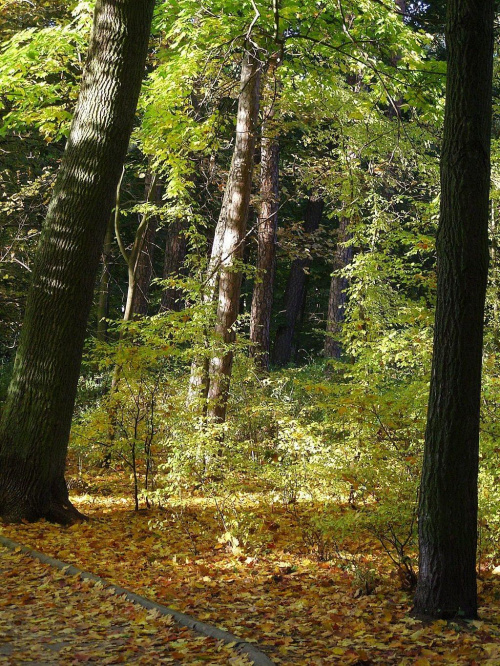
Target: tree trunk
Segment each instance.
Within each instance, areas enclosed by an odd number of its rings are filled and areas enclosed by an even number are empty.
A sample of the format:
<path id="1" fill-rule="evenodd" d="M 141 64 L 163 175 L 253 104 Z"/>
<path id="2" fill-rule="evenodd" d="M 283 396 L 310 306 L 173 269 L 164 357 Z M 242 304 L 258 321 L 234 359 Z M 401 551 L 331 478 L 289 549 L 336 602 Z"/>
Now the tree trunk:
<path id="1" fill-rule="evenodd" d="M 88 58 L 69 138 L 38 247 L 21 338 L 0 430 L 0 516 L 7 521 L 44 518 L 62 523 L 70 523 L 82 516 L 70 503 L 64 477 L 66 454 L 86 329 L 103 242 L 131 132 L 145 64 L 154 0 L 101 0 L 97 3 Z"/>
<path id="2" fill-rule="evenodd" d="M 101 261 L 102 261 L 102 272 L 99 284 L 98 296 L 97 319 L 97 339 L 101 342 L 106 342 L 108 335 L 108 327 L 107 320 L 109 316 L 109 292 L 111 275 L 110 272 L 110 262 L 112 250 L 113 234 L 114 227 L 113 224 L 113 218 L 110 216 L 105 238 Z"/>
<path id="3" fill-rule="evenodd" d="M 476 563 L 477 529 L 477 490 L 482 347 L 484 308 L 488 261 L 488 213 L 489 205 L 493 30 L 494 0 L 448 0 L 446 42 L 448 50 L 448 70 L 444 136 L 441 160 L 441 206 L 437 245 L 438 267 L 437 299 L 432 370 L 419 510 L 419 579 L 415 597 L 414 614 L 436 618 L 462 617 L 473 618 L 477 616 Z"/>
<path id="4" fill-rule="evenodd" d="M 201 299 L 204 304 L 209 305 L 215 301 L 219 285 L 219 280 L 222 261 L 223 243 L 226 230 L 228 206 L 232 195 L 232 189 L 229 184 L 242 175 L 235 172 L 239 165 L 234 158 L 239 138 L 237 133 L 236 141 L 220 213 L 214 233 L 206 277 L 202 286 Z M 209 368 L 210 360 L 205 353 L 204 355 L 194 359 L 191 368 L 187 405 L 192 405 L 201 399 L 206 413 L 206 403 L 209 387 Z M 209 327 L 207 326 L 204 333 L 205 347 L 208 351 L 209 345 Z M 241 89 L 240 97 L 245 92 L 245 88 Z M 244 73 L 242 69 L 242 78 Z"/>
<path id="5" fill-rule="evenodd" d="M 177 220 L 168 227 L 163 272 L 163 279 L 173 278 L 182 273 L 183 263 L 185 259 L 187 250 L 187 240 L 184 233 L 185 228 L 185 224 L 184 220 Z M 174 287 L 165 287 L 162 293 L 160 312 L 171 311 L 179 311 L 183 309 L 182 300 L 182 291 Z"/>
<path id="6" fill-rule="evenodd" d="M 209 305 L 213 303 L 217 292 L 222 256 L 223 241 L 226 225 L 227 200 L 229 189 L 226 185 L 223 202 L 213 238 L 210 258 L 205 281 L 202 287 L 201 299 L 204 304 Z M 202 401 L 204 412 L 206 412 L 206 403 L 209 387 L 209 359 L 207 353 L 194 359 L 191 366 L 188 397 L 187 402 L 188 406 L 195 404 L 198 400 Z M 209 325 L 206 325 L 203 335 L 207 352 L 209 347 Z M 228 185 L 232 178 L 233 163 L 228 176 Z"/>
<path id="7" fill-rule="evenodd" d="M 157 224 L 157 219 L 156 215 L 149 215 L 147 225 L 135 269 L 135 288 L 132 301 L 132 312 L 136 315 L 147 315 L 149 302 L 149 293 L 150 285 L 153 273 L 153 265 Z M 150 199 L 152 204 L 157 204 L 161 202 L 162 192 L 162 186 L 158 183 L 153 189 L 150 196 L 151 187 L 154 176 L 148 171 L 146 175 L 145 184 L 145 200 Z"/>
<path id="8" fill-rule="evenodd" d="M 215 331 L 223 346 L 218 354 L 210 360 L 208 402 L 208 415 L 219 421 L 224 421 L 227 403 L 233 356 L 233 352 L 226 347 L 235 340 L 234 324 L 238 315 L 241 280 L 241 264 L 251 192 L 255 144 L 255 135 L 259 109 L 260 94 L 261 62 L 253 55 L 247 52 L 242 63 L 241 86 L 238 107 L 235 145 L 226 193 L 223 213 L 225 218 L 220 265 L 219 292 Z"/>
<path id="9" fill-rule="evenodd" d="M 123 319 L 124 323 L 130 321 L 136 313 L 134 309 L 136 302 L 136 294 L 138 289 L 139 269 L 141 258 L 151 219 L 147 209 L 143 214 L 138 226 L 131 250 L 128 252 L 122 240 L 120 229 L 120 194 L 121 180 L 117 188 L 115 206 L 115 235 L 121 253 L 127 266 L 128 280 L 128 285 L 126 303 Z M 150 180 L 146 195 L 146 204 L 150 204 L 156 196 L 158 178 L 155 174 Z"/>
<path id="10" fill-rule="evenodd" d="M 495 200 L 491 200 L 490 228 L 489 232 L 490 244 L 490 260 L 491 264 L 490 271 L 490 280 L 493 293 L 492 315 L 492 323 L 493 341 L 496 348 L 500 348 L 500 263 L 499 232 L 496 215 Z"/>
<path id="11" fill-rule="evenodd" d="M 349 239 L 348 227 L 350 222 L 349 218 L 342 217 L 340 221 L 338 232 L 337 248 L 335 253 L 333 271 L 330 285 L 325 343 L 324 348 L 324 355 L 328 358 L 340 358 L 342 354 L 342 346 L 338 340 L 338 336 L 345 318 L 345 308 L 347 295 L 346 291 L 349 285 L 348 280 L 345 276 L 338 274 L 338 271 L 344 269 L 352 262 L 353 252 L 351 245 L 346 246 L 345 244 Z"/>
<path id="12" fill-rule="evenodd" d="M 257 236 L 258 249 L 257 262 L 257 274 L 253 292 L 250 321 L 250 339 L 253 344 L 250 348 L 250 354 L 255 357 L 257 365 L 264 371 L 269 371 L 270 329 L 273 299 L 276 257 L 277 230 L 279 199 L 279 145 L 278 140 L 274 133 L 273 120 L 275 104 L 274 98 L 264 112 L 265 119 L 262 125 L 261 154 L 260 195 L 260 207 L 258 219 Z M 270 64 L 269 73 L 274 81 L 275 65 Z"/>
<path id="13" fill-rule="evenodd" d="M 273 352 L 273 360 L 276 365 L 283 366 L 290 362 L 292 355 L 292 345 L 296 327 L 302 313 L 305 297 L 307 276 L 306 271 L 311 262 L 309 258 L 298 258 L 293 261 L 291 266 L 284 297 L 285 324 L 278 327 Z M 323 199 L 312 199 L 308 200 L 304 224 L 304 231 L 306 235 L 318 230 L 324 206 Z"/>

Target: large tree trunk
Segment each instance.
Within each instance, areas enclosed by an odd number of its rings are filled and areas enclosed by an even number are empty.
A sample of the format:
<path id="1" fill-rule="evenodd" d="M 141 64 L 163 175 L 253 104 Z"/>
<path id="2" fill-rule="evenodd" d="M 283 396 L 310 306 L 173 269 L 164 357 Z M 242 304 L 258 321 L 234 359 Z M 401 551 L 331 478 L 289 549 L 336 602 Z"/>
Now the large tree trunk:
<path id="1" fill-rule="evenodd" d="M 273 352 L 273 360 L 276 365 L 283 366 L 290 362 L 292 355 L 292 346 L 297 324 L 303 310 L 306 288 L 307 276 L 306 272 L 311 260 L 307 258 L 298 258 L 293 261 L 291 266 L 284 297 L 285 323 L 279 326 L 276 335 Z M 306 235 L 318 230 L 324 206 L 324 200 L 310 198 L 307 204 L 304 226 L 304 231 Z"/>
<path id="2" fill-rule="evenodd" d="M 165 251 L 163 273 L 163 279 L 172 278 L 183 274 L 183 264 L 186 257 L 187 247 L 187 239 L 185 233 L 185 221 L 181 219 L 171 223 L 167 231 L 167 238 L 165 247 Z M 182 291 L 174 287 L 165 287 L 162 293 L 160 312 L 171 311 L 179 311 L 183 309 L 182 298 Z"/>
<path id="3" fill-rule="evenodd" d="M 147 315 L 149 303 L 149 293 L 151 281 L 153 273 L 153 267 L 156 233 L 158 224 L 156 215 L 149 215 L 147 225 L 139 254 L 137 258 L 135 270 L 135 287 L 133 295 L 131 308 L 134 315 Z M 158 181 L 151 192 L 151 185 L 155 176 L 148 171 L 146 175 L 145 184 L 145 199 L 156 205 L 161 203 L 162 193 L 162 187 Z"/>
<path id="4" fill-rule="evenodd" d="M 446 39 L 448 51 L 447 93 L 441 166 L 441 208 L 437 242 L 438 264 L 437 300 L 431 382 L 419 511 L 419 577 L 414 610 L 417 615 L 438 618 L 460 617 L 473 618 L 477 616 L 476 563 L 477 529 L 477 490 L 481 372 L 484 308 L 488 262 L 488 210 L 489 206 L 493 31 L 494 0 L 448 0 Z"/>
<path id="5" fill-rule="evenodd" d="M 272 310 L 275 272 L 279 195 L 279 144 L 275 132 L 273 120 L 275 105 L 274 98 L 264 112 L 264 119 L 261 132 L 260 208 L 257 224 L 257 242 L 258 246 L 257 263 L 257 273 L 253 293 L 250 320 L 250 339 L 253 344 L 250 348 L 250 354 L 255 357 L 258 366 L 265 371 L 269 370 L 270 334 L 270 327 Z M 268 68 L 273 82 L 276 65 L 274 60 Z"/>
<path id="6" fill-rule="evenodd" d="M 333 271 L 330 286 L 327 317 L 326 334 L 324 349 L 324 355 L 328 358 L 340 358 L 342 354 L 342 346 L 338 339 L 345 316 L 345 310 L 347 295 L 347 290 L 349 286 L 348 279 L 344 276 L 338 274 L 338 271 L 344 269 L 352 262 L 353 254 L 353 250 L 351 245 L 344 245 L 349 239 L 349 234 L 348 230 L 350 219 L 343 217 L 340 221 L 337 240 L 337 248 L 335 253 Z"/>
<path id="7" fill-rule="evenodd" d="M 64 476 L 67 447 L 87 323 L 102 246 L 130 136 L 146 58 L 154 0 L 98 0 L 88 58 L 69 138 L 39 243 L 16 362 L 0 429 L 0 516 L 6 521 L 43 518 L 69 524 L 81 516 L 69 501 Z"/>
<path id="8" fill-rule="evenodd" d="M 220 262 L 219 293 L 215 332 L 222 344 L 221 352 L 210 360 L 208 402 L 208 415 L 220 421 L 224 421 L 226 411 L 233 356 L 233 352 L 226 347 L 235 340 L 234 325 L 238 314 L 241 282 L 241 269 L 238 265 L 242 260 L 251 191 L 255 144 L 255 135 L 258 117 L 260 96 L 261 62 L 253 55 L 247 52 L 242 63 L 241 82 L 241 89 L 238 106 L 235 145 L 223 210 L 225 220 Z"/>

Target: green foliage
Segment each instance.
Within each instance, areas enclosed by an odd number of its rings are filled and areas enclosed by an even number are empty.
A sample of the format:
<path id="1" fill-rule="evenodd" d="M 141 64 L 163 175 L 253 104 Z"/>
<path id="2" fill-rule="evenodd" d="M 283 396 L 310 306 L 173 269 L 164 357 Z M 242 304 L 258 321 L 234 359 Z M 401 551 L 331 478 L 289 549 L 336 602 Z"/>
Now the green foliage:
<path id="1" fill-rule="evenodd" d="M 31 28 L 15 33 L 2 47 L 0 54 L 0 110 L 3 116 L 0 130 L 2 134 L 13 131 L 22 132 L 35 127 L 46 141 L 56 141 L 67 134 L 74 104 L 76 99 L 90 28 L 91 14 L 90 2 L 80 2 L 73 12 L 73 20 L 68 23 L 55 23 L 49 27 Z"/>
<path id="2" fill-rule="evenodd" d="M 128 244 L 138 215 L 147 211 L 157 218 L 161 243 L 170 224 L 181 221 L 190 246 L 184 275 L 155 280 L 155 286 L 180 288 L 188 304 L 183 310 L 112 326 L 109 345 L 89 345 L 70 448 L 86 466 L 107 464 L 129 469 L 136 507 L 154 504 L 171 511 L 163 526 L 174 520 L 182 525 L 196 555 L 196 522 L 185 499 L 199 495 L 209 498 L 219 530 L 213 543 L 239 551 L 265 548 L 259 504 L 277 506 L 300 528 L 304 549 L 322 560 L 335 558 L 358 574 L 360 588 L 373 588 L 375 573 L 361 566 L 356 549 L 364 539 L 377 538 L 409 586 L 414 572 L 416 511 L 432 347 L 435 288 L 435 235 L 439 204 L 438 165 L 445 63 L 435 58 L 432 38 L 402 20 L 391 3 L 355 0 L 342 3 L 283 0 L 276 15 L 271 1 L 163 0 L 156 5 L 148 67 L 122 189 L 123 237 Z M 248 307 L 256 248 L 251 230 L 245 262 L 244 312 L 239 320 L 228 419 L 224 424 L 210 422 L 204 415 L 205 400 L 188 400 L 190 364 L 221 352 L 220 341 L 211 334 L 215 305 L 202 302 L 210 236 L 219 213 L 231 157 L 242 51 L 247 40 L 257 49 L 265 73 L 270 55 L 281 54 L 275 81 L 267 81 L 261 108 L 274 104 L 275 132 L 281 142 L 278 285 L 284 283 L 291 260 L 312 259 L 302 339 L 310 363 L 262 376 L 247 356 Z M 34 251 L 75 102 L 88 38 L 93 3 L 8 3 L 10 18 L 0 18 L 4 38 L 0 53 L 0 138 L 6 161 L 1 173 L 0 246 L 0 354 L 0 400 L 4 397 Z M 498 455 L 499 389 L 498 231 L 493 223 L 482 419 L 480 534 L 484 567 L 498 556 L 500 540 Z M 344 354 L 340 361 L 323 361 L 316 353 L 323 345 L 326 296 L 332 268 L 349 280 L 347 314 L 339 338 Z M 303 232 L 302 203 L 310 196 L 323 197 L 326 212 L 320 230 L 306 239 Z M 331 267 L 340 219 L 347 219 L 354 258 L 349 267 Z M 146 168 L 159 175 L 164 186 L 162 203 L 144 204 L 143 183 Z M 498 217 L 498 149 L 494 146 L 492 222 Z M 116 293 L 124 288 L 124 267 L 111 266 Z"/>

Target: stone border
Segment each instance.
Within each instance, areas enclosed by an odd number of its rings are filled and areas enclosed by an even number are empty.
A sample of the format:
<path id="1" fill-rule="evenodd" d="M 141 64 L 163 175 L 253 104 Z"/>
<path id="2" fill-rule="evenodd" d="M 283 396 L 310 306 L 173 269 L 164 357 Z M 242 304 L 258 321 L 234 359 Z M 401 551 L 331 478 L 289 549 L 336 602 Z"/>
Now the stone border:
<path id="1" fill-rule="evenodd" d="M 81 570 L 73 566 L 34 550 L 32 550 L 5 537 L 0 534 L 0 545 L 17 552 L 21 552 L 45 564 L 57 569 L 70 576 L 78 576 L 82 579 L 98 583 L 106 589 L 111 589 L 118 595 L 149 610 L 154 610 L 163 615 L 171 616 L 180 625 L 186 627 L 200 634 L 220 640 L 226 643 L 235 643 L 234 647 L 239 653 L 243 653 L 249 656 L 255 666 L 275 666 L 273 662 L 253 645 L 230 633 L 213 626 L 197 620 L 185 614 L 147 599 L 121 587 L 110 583 L 96 575 Z"/>

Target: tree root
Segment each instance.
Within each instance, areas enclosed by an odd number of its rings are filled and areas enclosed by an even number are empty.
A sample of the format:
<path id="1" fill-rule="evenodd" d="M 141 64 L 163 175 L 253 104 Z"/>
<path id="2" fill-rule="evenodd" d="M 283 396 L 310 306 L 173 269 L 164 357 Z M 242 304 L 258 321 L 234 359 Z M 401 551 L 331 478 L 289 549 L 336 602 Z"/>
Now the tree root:
<path id="1" fill-rule="evenodd" d="M 0 518 L 5 523 L 18 523 L 23 521 L 34 522 L 43 519 L 64 526 L 68 526 L 88 520 L 88 517 L 77 510 L 70 500 L 64 478 L 58 482 L 54 483 L 50 492 L 42 491 L 35 494 L 30 494 L 21 489 L 12 490 L 12 486 L 6 491 L 0 494 Z"/>

